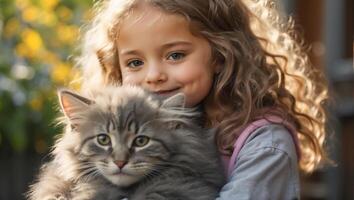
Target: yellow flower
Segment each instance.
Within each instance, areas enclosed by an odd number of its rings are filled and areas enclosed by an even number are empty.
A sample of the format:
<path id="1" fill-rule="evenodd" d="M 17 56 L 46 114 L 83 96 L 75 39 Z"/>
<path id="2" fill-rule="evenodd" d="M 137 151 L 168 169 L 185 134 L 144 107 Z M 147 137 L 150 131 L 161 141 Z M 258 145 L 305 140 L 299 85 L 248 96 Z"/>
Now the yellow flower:
<path id="1" fill-rule="evenodd" d="M 50 11 L 54 9 L 57 5 L 59 2 L 59 0 L 40 0 L 40 3 L 43 8 L 48 11 Z"/>
<path id="2" fill-rule="evenodd" d="M 4 36 L 7 38 L 9 38 L 14 35 L 19 31 L 20 24 L 18 20 L 19 19 L 14 18 L 10 18 L 12 19 L 9 19 L 5 25 L 4 30 Z"/>
<path id="3" fill-rule="evenodd" d="M 53 11 L 42 10 L 41 12 L 41 16 L 38 20 L 39 23 L 49 27 L 52 27 L 56 25 L 58 20 L 57 17 Z"/>
<path id="4" fill-rule="evenodd" d="M 40 14 L 40 12 L 38 8 L 34 6 L 31 5 L 25 8 L 24 9 L 22 13 L 22 17 L 24 21 L 29 22 L 35 22 L 39 16 Z"/>
<path id="5" fill-rule="evenodd" d="M 63 84 L 67 82 L 65 81 L 68 81 L 70 77 L 71 68 L 69 64 L 63 63 L 59 63 L 55 65 L 54 65 L 51 72 L 51 77 L 54 82 L 59 84 Z"/>
<path id="6" fill-rule="evenodd" d="M 57 28 L 57 35 L 60 42 L 64 43 L 69 44 L 73 43 L 76 39 L 78 35 L 78 28 L 76 26 L 70 25 L 59 25 Z"/>
<path id="7" fill-rule="evenodd" d="M 28 48 L 28 50 L 34 54 L 38 54 L 39 52 L 43 47 L 43 42 L 41 37 L 40 34 L 32 29 L 27 28 L 22 32 L 21 36 L 23 44 Z"/>
<path id="8" fill-rule="evenodd" d="M 35 54 L 31 51 L 29 49 L 24 43 L 22 43 L 18 44 L 15 48 L 15 52 L 18 56 L 26 58 L 33 58 Z"/>
<path id="9" fill-rule="evenodd" d="M 22 43 L 20 43 L 15 47 L 15 51 L 18 55 L 23 57 L 32 59 L 40 56 L 44 48 L 43 43 L 41 36 L 37 32 L 32 29 L 27 28 L 21 33 L 21 37 Z"/>

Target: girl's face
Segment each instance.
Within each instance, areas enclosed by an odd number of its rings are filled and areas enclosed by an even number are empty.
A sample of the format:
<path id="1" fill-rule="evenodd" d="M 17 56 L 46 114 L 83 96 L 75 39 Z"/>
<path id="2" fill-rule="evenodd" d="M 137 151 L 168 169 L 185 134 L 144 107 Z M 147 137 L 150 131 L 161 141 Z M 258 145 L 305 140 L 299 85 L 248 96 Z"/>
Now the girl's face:
<path id="1" fill-rule="evenodd" d="M 216 67 L 212 64 L 211 47 L 206 39 L 193 35 L 190 30 L 188 21 L 182 16 L 166 13 L 154 7 L 145 4 L 136 7 L 130 15 L 124 19 L 120 27 L 117 40 L 118 53 L 122 76 L 122 84 L 130 84 L 142 86 L 144 88 L 161 95 L 169 96 L 181 92 L 185 94 L 186 98 L 186 106 L 194 106 L 203 100 L 208 94 L 211 88 Z"/>

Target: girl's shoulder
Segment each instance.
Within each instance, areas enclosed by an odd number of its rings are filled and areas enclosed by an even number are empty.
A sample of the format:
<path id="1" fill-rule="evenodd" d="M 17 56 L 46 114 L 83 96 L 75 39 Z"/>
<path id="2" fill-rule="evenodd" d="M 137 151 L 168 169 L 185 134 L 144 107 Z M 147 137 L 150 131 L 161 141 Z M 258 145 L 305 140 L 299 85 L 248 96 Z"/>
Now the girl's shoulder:
<path id="1" fill-rule="evenodd" d="M 252 157 L 257 154 L 262 156 L 269 155 L 269 156 L 274 155 L 277 153 L 286 154 L 293 163 L 297 163 L 298 159 L 299 152 L 299 148 L 298 141 L 294 127 L 289 123 L 284 121 L 279 118 L 272 117 L 272 120 L 265 119 L 261 119 L 253 122 L 246 126 L 240 134 L 234 144 L 234 149 L 230 157 L 223 157 L 225 169 L 229 177 L 238 164 L 238 160 L 242 157 Z"/>
<path id="2" fill-rule="evenodd" d="M 257 152 L 272 149 L 282 152 L 286 154 L 291 158 L 297 160 L 297 144 L 296 140 L 290 130 L 285 126 L 281 124 L 267 124 L 257 129 L 251 133 L 249 135 L 245 141 L 239 152 L 238 157 L 252 154 L 252 152 Z"/>
<path id="3" fill-rule="evenodd" d="M 232 199 L 258 199 L 262 196 L 262 199 L 299 199 L 300 192 L 299 171 L 298 171 L 296 147 L 290 132 L 284 125 L 280 124 L 271 123 L 260 127 L 250 133 L 244 143 L 234 163 L 230 162 L 228 174 L 228 183 L 221 189 L 220 196 L 217 200 Z"/>

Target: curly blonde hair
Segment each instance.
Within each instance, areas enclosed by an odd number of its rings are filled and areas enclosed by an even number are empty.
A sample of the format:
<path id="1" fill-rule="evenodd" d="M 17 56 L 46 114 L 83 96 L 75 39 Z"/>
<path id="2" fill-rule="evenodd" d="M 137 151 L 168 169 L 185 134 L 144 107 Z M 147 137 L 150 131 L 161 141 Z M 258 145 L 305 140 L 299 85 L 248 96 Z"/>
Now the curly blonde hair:
<path id="1" fill-rule="evenodd" d="M 233 143 L 238 137 L 237 133 L 248 123 L 270 112 L 294 123 L 299 141 L 301 153 L 300 166 L 305 172 L 311 172 L 323 161 L 327 159 L 324 149 L 326 116 L 324 103 L 328 96 L 327 84 L 323 74 L 319 69 L 312 66 L 306 53 L 294 30 L 294 24 L 292 20 L 284 20 L 272 2 L 267 0 L 132 0 L 109 0 L 99 2 L 94 6 L 96 14 L 83 39 L 82 55 L 78 60 L 78 64 L 83 70 L 82 90 L 86 90 L 104 84 L 121 84 L 121 75 L 116 44 L 116 39 L 120 23 L 140 1 L 144 1 L 169 13 L 182 15 L 189 21 L 192 33 L 207 39 L 212 47 L 214 61 L 223 68 L 215 77 L 214 83 L 209 95 L 204 101 L 207 126 L 218 127 L 217 143 L 221 152 L 230 155 L 233 149 Z"/>

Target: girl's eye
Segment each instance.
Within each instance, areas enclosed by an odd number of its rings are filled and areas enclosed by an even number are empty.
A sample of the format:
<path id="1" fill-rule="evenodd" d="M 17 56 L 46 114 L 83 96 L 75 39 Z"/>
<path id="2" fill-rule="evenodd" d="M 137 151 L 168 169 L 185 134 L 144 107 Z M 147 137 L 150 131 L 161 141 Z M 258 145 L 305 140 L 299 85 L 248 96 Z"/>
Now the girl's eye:
<path id="1" fill-rule="evenodd" d="M 185 54 L 183 53 L 174 52 L 176 53 L 171 53 L 168 57 L 169 60 L 179 60 L 185 57 Z"/>
<path id="2" fill-rule="evenodd" d="M 133 142 L 133 145 L 139 147 L 145 146 L 149 141 L 150 140 L 149 137 L 145 136 L 138 136 L 138 138 L 137 136 Z"/>
<path id="3" fill-rule="evenodd" d="M 97 142 L 101 145 L 106 146 L 111 144 L 111 140 L 109 136 L 105 134 L 101 134 L 97 136 Z"/>
<path id="4" fill-rule="evenodd" d="M 144 64 L 143 61 L 137 60 L 133 60 L 129 62 L 128 62 L 127 66 L 131 68 L 138 68 L 136 67 L 140 66 Z"/>

